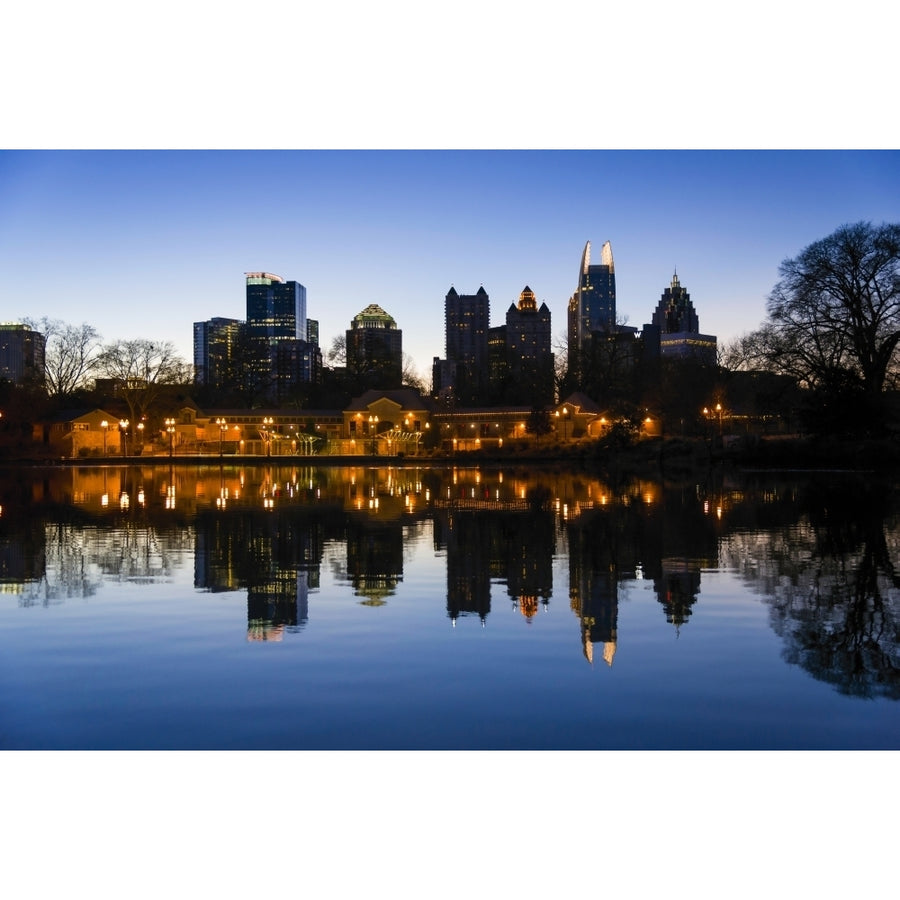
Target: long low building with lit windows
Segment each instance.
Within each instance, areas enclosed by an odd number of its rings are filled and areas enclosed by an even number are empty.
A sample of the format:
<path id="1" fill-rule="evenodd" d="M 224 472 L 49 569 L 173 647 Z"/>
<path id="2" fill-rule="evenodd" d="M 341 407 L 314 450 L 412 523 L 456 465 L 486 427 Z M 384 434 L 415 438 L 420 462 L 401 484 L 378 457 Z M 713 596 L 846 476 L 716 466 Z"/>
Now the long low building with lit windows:
<path id="1" fill-rule="evenodd" d="M 575 393 L 556 405 L 537 409 L 522 407 L 440 408 L 411 388 L 394 390 L 369 390 L 341 410 L 243 409 L 239 408 L 201 409 L 190 402 L 176 409 L 154 410 L 135 421 L 127 410 L 118 408 L 71 411 L 34 425 L 34 440 L 61 458 L 185 456 L 258 456 L 266 457 L 303 456 L 412 456 L 436 449 L 463 452 L 503 447 L 505 443 L 528 441 L 545 437 L 564 442 L 600 436 L 609 423 L 600 407 L 583 393 Z"/>

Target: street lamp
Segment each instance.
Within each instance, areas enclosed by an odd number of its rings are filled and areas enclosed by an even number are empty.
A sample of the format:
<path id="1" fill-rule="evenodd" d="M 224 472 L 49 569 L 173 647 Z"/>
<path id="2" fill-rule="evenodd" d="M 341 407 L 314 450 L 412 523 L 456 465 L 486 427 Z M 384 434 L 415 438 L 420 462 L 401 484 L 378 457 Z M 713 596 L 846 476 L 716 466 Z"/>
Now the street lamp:
<path id="1" fill-rule="evenodd" d="M 274 421 L 273 417 L 269 416 L 264 416 L 262 420 L 263 426 L 263 431 L 266 447 L 266 455 L 268 458 L 271 454 L 271 427 Z"/>
<path id="2" fill-rule="evenodd" d="M 138 433 L 138 446 L 142 448 L 143 446 L 143 433 L 145 426 L 144 421 L 140 421 L 136 426 Z"/>
<path id="3" fill-rule="evenodd" d="M 103 454 L 105 458 L 107 454 L 107 440 L 109 424 L 107 420 L 103 420 L 100 424 L 102 430 L 103 438 Z"/>
<path id="4" fill-rule="evenodd" d="M 372 436 L 371 450 L 373 455 L 377 455 L 377 434 L 378 416 L 373 416 L 369 415 L 369 429 Z"/>
<path id="5" fill-rule="evenodd" d="M 223 418 L 216 418 L 215 422 L 219 427 L 220 432 L 219 441 L 219 456 L 222 457 L 223 453 L 223 440 L 224 434 L 227 429 L 227 421 Z"/>
<path id="6" fill-rule="evenodd" d="M 130 423 L 128 419 L 121 419 L 119 422 L 120 433 L 122 437 L 123 456 L 127 457 L 128 453 L 127 436 L 127 430 Z"/>
<path id="7" fill-rule="evenodd" d="M 722 431 L 722 416 L 723 410 L 721 404 L 717 403 L 715 408 L 718 415 L 719 427 L 719 433 L 721 437 Z"/>
<path id="8" fill-rule="evenodd" d="M 175 431 L 175 418 L 166 418 L 165 421 L 166 430 L 169 440 L 169 457 L 172 458 L 173 454 L 173 442 Z"/>
<path id="9" fill-rule="evenodd" d="M 563 431 L 564 441 L 567 441 L 567 436 L 568 424 L 567 426 L 569 413 L 568 407 L 563 406 Z"/>

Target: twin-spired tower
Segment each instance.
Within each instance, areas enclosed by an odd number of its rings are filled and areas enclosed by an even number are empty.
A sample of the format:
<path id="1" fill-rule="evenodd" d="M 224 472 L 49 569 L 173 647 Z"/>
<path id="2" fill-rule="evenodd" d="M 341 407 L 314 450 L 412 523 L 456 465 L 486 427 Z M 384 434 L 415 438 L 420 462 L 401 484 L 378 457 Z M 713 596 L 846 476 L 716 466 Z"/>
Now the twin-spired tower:
<path id="1" fill-rule="evenodd" d="M 570 368 L 579 369 L 578 362 L 589 346 L 592 333 L 597 331 L 611 333 L 616 329 L 616 298 L 614 261 L 610 242 L 606 240 L 601 249 L 601 261 L 599 265 L 591 265 L 591 242 L 587 241 L 582 256 L 577 287 L 568 304 L 568 348 Z"/>

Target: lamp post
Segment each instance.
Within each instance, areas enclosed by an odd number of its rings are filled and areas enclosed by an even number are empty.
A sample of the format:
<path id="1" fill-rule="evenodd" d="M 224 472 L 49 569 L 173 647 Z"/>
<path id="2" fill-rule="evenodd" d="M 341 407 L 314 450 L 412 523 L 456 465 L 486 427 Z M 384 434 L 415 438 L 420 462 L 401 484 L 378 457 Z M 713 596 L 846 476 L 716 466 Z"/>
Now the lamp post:
<path id="1" fill-rule="evenodd" d="M 138 441 L 138 445 L 142 450 L 143 446 L 143 434 L 145 426 L 144 422 L 142 421 L 137 423 Z"/>
<path id="2" fill-rule="evenodd" d="M 223 453 L 223 440 L 224 434 L 227 428 L 227 421 L 223 418 L 216 418 L 215 422 L 219 427 L 219 456 L 222 457 Z"/>
<path id="3" fill-rule="evenodd" d="M 271 452 L 271 427 L 274 421 L 272 416 L 266 416 L 262 418 L 263 427 L 263 431 L 266 447 L 266 456 L 270 458 Z"/>
<path id="4" fill-rule="evenodd" d="M 102 430 L 103 438 L 103 456 L 106 457 L 107 455 L 107 440 L 109 424 L 107 420 L 103 420 L 100 424 Z"/>
<path id="5" fill-rule="evenodd" d="M 715 433 L 711 424 L 711 420 L 713 416 L 713 410 L 708 407 L 703 407 L 702 412 L 705 420 L 704 433 L 704 439 L 712 446 L 715 442 Z"/>
<path id="6" fill-rule="evenodd" d="M 128 419 L 121 419 L 119 422 L 120 433 L 122 437 L 122 446 L 123 456 L 127 457 L 128 453 L 127 436 L 127 430 L 130 423 Z"/>
<path id="7" fill-rule="evenodd" d="M 173 456 L 173 442 L 175 430 L 175 418 L 166 418 L 165 421 L 166 431 L 168 435 L 169 443 L 169 454 L 170 460 Z"/>
<path id="8" fill-rule="evenodd" d="M 371 449 L 372 455 L 377 455 L 377 434 L 378 416 L 373 416 L 369 415 L 369 428 L 372 435 Z"/>
<path id="9" fill-rule="evenodd" d="M 723 410 L 721 404 L 717 403 L 715 408 L 718 415 L 719 431 L 720 438 L 722 434 L 722 418 Z"/>
<path id="10" fill-rule="evenodd" d="M 563 429 L 564 441 L 567 441 L 568 421 L 569 412 L 568 408 L 564 406 L 563 409 Z"/>

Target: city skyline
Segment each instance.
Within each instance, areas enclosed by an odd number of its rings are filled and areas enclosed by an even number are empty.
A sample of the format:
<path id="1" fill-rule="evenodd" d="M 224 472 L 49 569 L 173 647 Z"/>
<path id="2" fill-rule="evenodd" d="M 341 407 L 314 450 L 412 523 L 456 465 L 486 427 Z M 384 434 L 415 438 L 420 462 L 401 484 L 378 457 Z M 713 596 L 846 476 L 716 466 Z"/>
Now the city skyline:
<path id="1" fill-rule="evenodd" d="M 105 342 L 140 337 L 171 341 L 186 362 L 192 362 L 193 323 L 217 317 L 244 318 L 244 272 L 269 271 L 307 287 L 307 316 L 318 321 L 323 354 L 365 306 L 379 304 L 404 332 L 404 351 L 427 382 L 433 357 L 444 357 L 443 309 L 448 289 L 471 295 L 483 286 L 492 300 L 491 326 L 502 324 L 502 315 L 527 284 L 551 312 L 554 344 L 565 337 L 567 305 L 577 286 L 577 265 L 587 240 L 597 249 L 609 240 L 616 263 L 616 304 L 619 317 L 638 329 L 648 322 L 675 271 L 689 292 L 703 333 L 717 335 L 720 345 L 763 324 L 766 296 L 776 282 L 779 263 L 849 221 L 900 221 L 900 153 L 893 151 L 431 151 L 11 151 L 0 153 L 0 321 L 51 318 L 95 325 Z"/>

